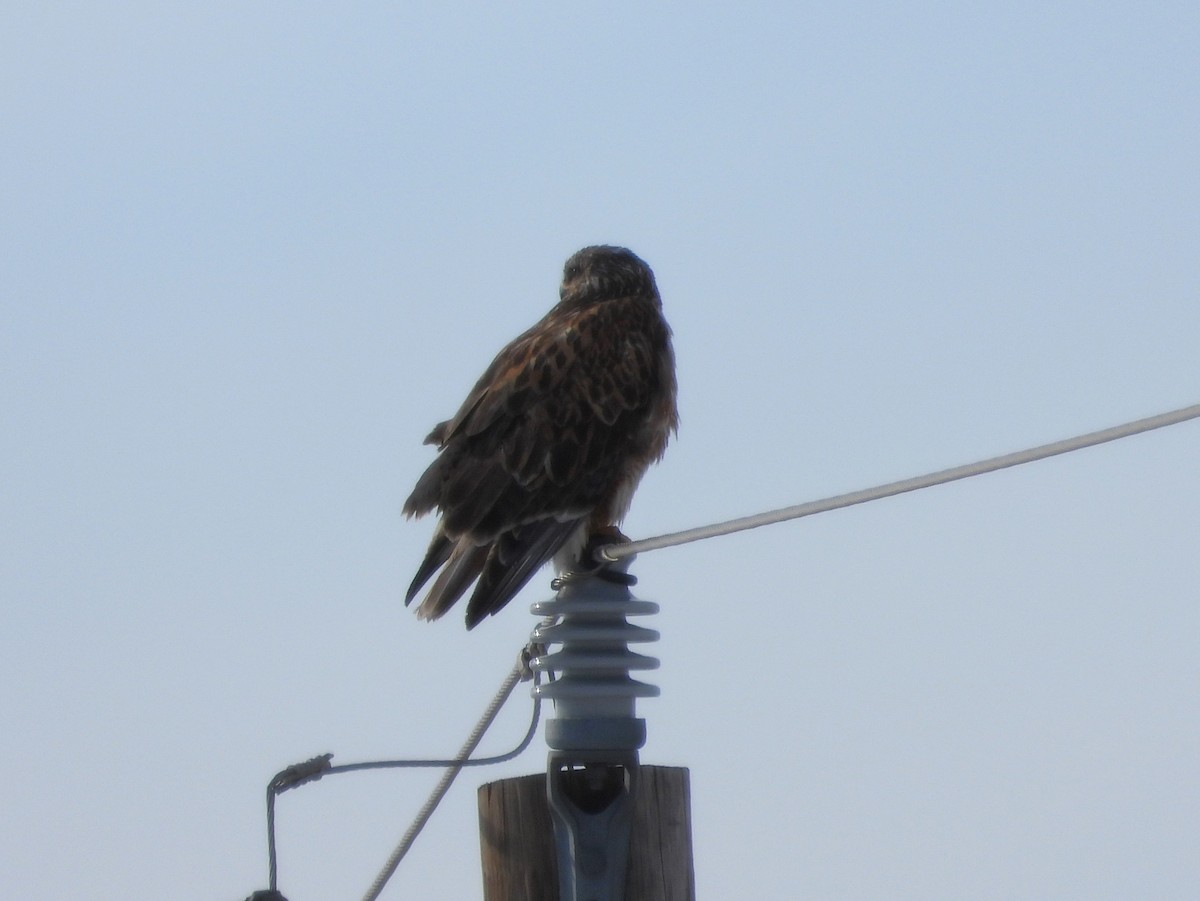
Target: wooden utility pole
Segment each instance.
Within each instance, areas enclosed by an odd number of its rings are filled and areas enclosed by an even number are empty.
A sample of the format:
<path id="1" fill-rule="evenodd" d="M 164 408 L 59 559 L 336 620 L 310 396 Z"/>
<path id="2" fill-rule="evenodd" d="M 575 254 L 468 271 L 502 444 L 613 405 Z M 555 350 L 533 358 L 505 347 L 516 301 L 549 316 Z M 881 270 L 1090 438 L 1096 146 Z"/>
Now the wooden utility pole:
<path id="1" fill-rule="evenodd" d="M 555 841 L 547 796 L 546 773 L 483 784 L 478 791 L 482 863 L 485 901 L 560 901 Z M 639 786 L 634 802 L 634 815 L 624 901 L 695 901 L 691 838 L 689 771 L 684 767 L 640 766 Z"/>

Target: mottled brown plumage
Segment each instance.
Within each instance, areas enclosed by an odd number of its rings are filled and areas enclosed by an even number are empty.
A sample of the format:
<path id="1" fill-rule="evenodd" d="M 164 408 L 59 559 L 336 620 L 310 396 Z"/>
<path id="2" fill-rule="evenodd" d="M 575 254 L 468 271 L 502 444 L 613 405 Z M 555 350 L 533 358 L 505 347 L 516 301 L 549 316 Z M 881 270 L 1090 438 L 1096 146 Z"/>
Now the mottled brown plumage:
<path id="1" fill-rule="evenodd" d="M 421 477 L 403 508 L 408 516 L 420 516 L 436 508 L 442 516 L 406 597 L 408 604 L 434 574 L 441 570 L 416 612 L 424 619 L 438 619 L 476 582 L 466 613 L 468 629 L 503 607 L 544 563 L 553 558 L 560 569 L 569 567 L 591 534 L 615 527 L 625 513 L 633 490 L 649 465 L 660 458 L 677 423 L 673 350 L 653 274 L 644 262 L 623 247 L 586 247 L 566 261 L 559 303 L 540 321 L 505 347 L 486 370 L 453 418 L 437 425 L 425 440 L 438 446 L 439 455 Z"/>

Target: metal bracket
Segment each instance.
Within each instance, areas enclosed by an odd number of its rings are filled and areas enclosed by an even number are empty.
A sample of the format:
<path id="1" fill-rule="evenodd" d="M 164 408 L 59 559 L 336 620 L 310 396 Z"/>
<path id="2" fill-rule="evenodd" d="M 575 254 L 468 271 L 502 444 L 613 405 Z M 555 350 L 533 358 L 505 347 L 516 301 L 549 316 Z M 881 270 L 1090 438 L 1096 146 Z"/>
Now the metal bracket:
<path id="1" fill-rule="evenodd" d="M 574 752 L 550 752 L 548 773 L 548 798 L 555 829 L 561 901 L 622 901 L 624 891 L 638 778 L 638 757 L 636 752 L 610 755 L 607 761 L 593 760 L 584 764 L 576 763 Z"/>

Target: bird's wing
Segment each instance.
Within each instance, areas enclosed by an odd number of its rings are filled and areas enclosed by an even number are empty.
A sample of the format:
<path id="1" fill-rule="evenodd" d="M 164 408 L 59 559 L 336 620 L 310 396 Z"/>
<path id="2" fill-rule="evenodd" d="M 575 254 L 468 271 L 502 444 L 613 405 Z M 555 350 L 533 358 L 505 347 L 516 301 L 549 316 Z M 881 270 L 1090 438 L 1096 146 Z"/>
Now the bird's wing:
<path id="1" fill-rule="evenodd" d="M 621 478 L 626 458 L 637 450 L 634 436 L 641 429 L 659 378 L 654 335 L 639 327 L 643 316 L 639 299 L 630 298 L 556 316 L 555 312 L 501 350 L 453 418 L 435 428 L 430 438 L 439 445 L 439 456 L 418 482 L 404 509 L 411 516 L 439 507 L 443 518 L 409 595 L 410 599 L 442 563 L 454 568 L 459 578 L 440 577 L 421 609 L 432 616 L 442 613 L 467 589 L 470 569 L 481 576 L 471 600 L 469 616 L 476 619 L 500 609 L 537 569 L 559 550 Z M 467 547 L 489 547 L 485 560 Z M 439 584 L 455 591 L 438 591 Z"/>

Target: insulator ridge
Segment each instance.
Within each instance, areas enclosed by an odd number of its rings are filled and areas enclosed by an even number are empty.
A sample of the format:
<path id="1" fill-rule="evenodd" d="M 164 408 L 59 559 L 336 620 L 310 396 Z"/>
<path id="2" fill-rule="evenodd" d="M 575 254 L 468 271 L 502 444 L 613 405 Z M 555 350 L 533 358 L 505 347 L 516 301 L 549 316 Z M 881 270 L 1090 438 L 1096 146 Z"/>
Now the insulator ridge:
<path id="1" fill-rule="evenodd" d="M 630 674 L 658 669 L 658 659 L 630 650 L 630 644 L 645 644 L 658 640 L 658 631 L 629 623 L 627 618 L 655 614 L 658 604 L 633 598 L 624 580 L 588 578 L 564 580 L 558 594 L 552 599 L 536 603 L 532 608 L 534 614 L 551 619 L 534 629 L 533 642 L 559 648 L 533 657 L 532 669 L 555 677 L 532 689 L 537 698 L 555 701 L 555 718 L 547 722 L 547 741 L 553 749 L 637 749 L 645 742 L 644 722 L 635 718 L 635 699 L 658 696 L 659 688 L 632 678 Z M 619 564 L 611 568 L 623 571 Z"/>

